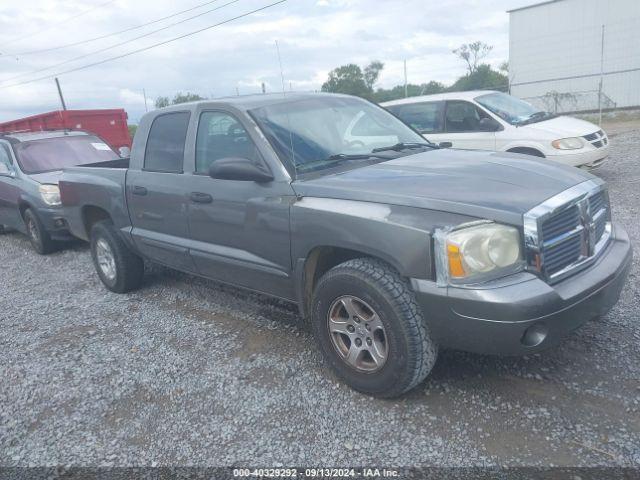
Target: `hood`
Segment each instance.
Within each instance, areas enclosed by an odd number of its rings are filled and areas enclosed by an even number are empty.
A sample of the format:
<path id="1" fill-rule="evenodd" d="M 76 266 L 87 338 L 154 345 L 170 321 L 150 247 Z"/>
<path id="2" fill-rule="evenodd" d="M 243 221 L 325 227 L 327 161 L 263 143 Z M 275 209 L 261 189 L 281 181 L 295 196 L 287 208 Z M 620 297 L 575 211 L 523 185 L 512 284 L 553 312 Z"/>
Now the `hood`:
<path id="1" fill-rule="evenodd" d="M 51 172 L 46 172 L 34 174 L 29 174 L 29 178 L 41 184 L 52 184 L 57 185 L 61 176 L 63 172 L 61 171 L 49 171 Z"/>
<path id="2" fill-rule="evenodd" d="M 534 135 L 544 135 L 553 140 L 557 139 L 573 137 L 581 137 L 599 131 L 600 127 L 592 123 L 572 117 L 564 116 L 561 116 L 551 119 L 522 126 L 517 128 L 521 133 L 525 133 L 526 131 L 535 132 Z"/>
<path id="3" fill-rule="evenodd" d="M 509 153 L 453 150 L 429 151 L 310 180 L 297 180 L 292 184 L 296 193 L 303 196 L 344 199 L 398 205 L 443 211 L 519 225 L 522 221 L 522 214 L 560 192 L 594 177 L 583 171 L 547 160 Z"/>

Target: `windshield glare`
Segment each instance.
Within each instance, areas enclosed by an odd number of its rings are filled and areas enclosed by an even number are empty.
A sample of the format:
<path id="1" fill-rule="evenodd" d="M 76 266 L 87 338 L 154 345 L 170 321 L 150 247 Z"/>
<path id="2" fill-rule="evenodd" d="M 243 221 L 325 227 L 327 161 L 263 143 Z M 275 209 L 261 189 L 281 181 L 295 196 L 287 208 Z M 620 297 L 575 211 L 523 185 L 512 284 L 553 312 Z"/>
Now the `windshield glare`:
<path id="1" fill-rule="evenodd" d="M 515 125 L 529 118 L 540 110 L 524 101 L 510 95 L 496 92 L 476 97 L 475 101 L 509 123 Z"/>
<path id="2" fill-rule="evenodd" d="M 425 139 L 404 124 L 388 112 L 365 101 L 355 98 L 324 97 L 311 99 L 297 100 L 268 106 L 252 110 L 252 114 L 282 160 L 294 166 L 297 172 L 323 169 L 335 165 L 335 159 L 330 158 L 336 155 L 362 155 L 371 154 L 374 148 L 386 147 L 401 143 L 426 143 Z"/>
<path id="3" fill-rule="evenodd" d="M 94 136 L 85 135 L 57 137 L 28 141 L 17 144 L 15 148 L 16 155 L 21 168 L 24 173 L 31 174 L 60 170 L 66 167 L 109 161 L 120 158 L 104 141 Z"/>

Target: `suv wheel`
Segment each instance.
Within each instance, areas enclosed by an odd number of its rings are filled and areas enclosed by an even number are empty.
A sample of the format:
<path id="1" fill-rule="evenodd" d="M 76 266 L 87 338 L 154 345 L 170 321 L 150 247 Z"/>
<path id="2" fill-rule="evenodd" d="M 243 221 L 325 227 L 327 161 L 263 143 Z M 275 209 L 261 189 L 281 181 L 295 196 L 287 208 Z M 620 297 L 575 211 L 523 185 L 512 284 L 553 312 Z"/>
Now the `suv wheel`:
<path id="1" fill-rule="evenodd" d="M 24 220 L 28 237 L 32 246 L 39 254 L 43 255 L 51 253 L 56 250 L 56 244 L 52 239 L 42 223 L 34 211 L 29 207 L 24 214 Z"/>
<path id="2" fill-rule="evenodd" d="M 7 230 L 5 226 L 1 224 L 0 225 L 0 234 L 4 234 L 7 233 Z"/>
<path id="3" fill-rule="evenodd" d="M 320 279 L 314 293 L 312 308 L 312 321 L 314 333 L 326 360 L 339 377 L 356 390 L 379 397 L 395 397 L 413 388 L 423 380 L 431 370 L 437 358 L 437 346 L 432 338 L 411 290 L 406 282 L 395 270 L 379 260 L 362 258 L 348 261 L 333 268 Z"/>
<path id="4" fill-rule="evenodd" d="M 118 232 L 110 221 L 102 221 L 95 224 L 91 230 L 90 238 L 92 258 L 97 272 L 103 284 L 110 290 L 117 293 L 125 293 L 137 289 L 141 285 L 144 273 L 144 261 L 128 247 Z"/>

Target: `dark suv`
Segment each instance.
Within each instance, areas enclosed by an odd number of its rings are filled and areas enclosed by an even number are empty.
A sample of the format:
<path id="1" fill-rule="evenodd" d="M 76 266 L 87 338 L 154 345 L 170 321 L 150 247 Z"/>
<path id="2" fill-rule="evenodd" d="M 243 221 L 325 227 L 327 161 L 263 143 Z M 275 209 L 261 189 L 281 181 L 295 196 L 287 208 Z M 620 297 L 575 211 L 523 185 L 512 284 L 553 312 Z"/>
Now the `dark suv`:
<path id="1" fill-rule="evenodd" d="M 15 133 L 0 135 L 0 234 L 9 229 L 17 230 L 28 235 L 35 250 L 41 254 L 47 254 L 55 250 L 58 241 L 71 239 L 66 222 L 63 217 L 58 184 L 58 179 L 64 167 L 114 160 L 120 158 L 104 141 L 97 137 L 83 132 L 55 131 Z"/>

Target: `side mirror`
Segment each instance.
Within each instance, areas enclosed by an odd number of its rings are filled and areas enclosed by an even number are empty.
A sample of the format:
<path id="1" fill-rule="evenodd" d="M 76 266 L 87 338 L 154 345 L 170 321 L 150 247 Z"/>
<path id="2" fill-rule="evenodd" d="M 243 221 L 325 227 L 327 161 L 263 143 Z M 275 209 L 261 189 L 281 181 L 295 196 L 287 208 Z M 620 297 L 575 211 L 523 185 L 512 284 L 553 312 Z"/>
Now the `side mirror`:
<path id="1" fill-rule="evenodd" d="M 129 158 L 131 154 L 131 151 L 129 147 L 125 146 L 121 146 L 118 150 L 119 156 L 122 158 Z"/>
<path id="2" fill-rule="evenodd" d="M 8 165 L 4 163 L 0 163 L 0 176 L 15 177 L 15 173 L 13 169 Z"/>
<path id="3" fill-rule="evenodd" d="M 480 131 L 489 132 L 495 132 L 501 130 L 501 125 L 495 120 L 491 118 L 486 117 L 481 119 L 479 123 L 479 127 Z"/>
<path id="4" fill-rule="evenodd" d="M 273 176 L 268 172 L 258 166 L 250 160 L 245 158 L 235 158 L 225 158 L 213 161 L 209 169 L 209 176 L 216 179 L 244 181 L 252 181 L 260 183 L 265 183 L 273 180 Z"/>

